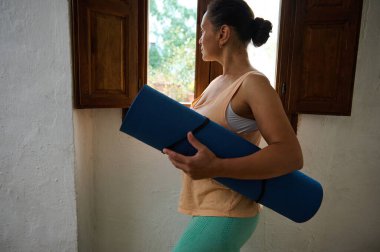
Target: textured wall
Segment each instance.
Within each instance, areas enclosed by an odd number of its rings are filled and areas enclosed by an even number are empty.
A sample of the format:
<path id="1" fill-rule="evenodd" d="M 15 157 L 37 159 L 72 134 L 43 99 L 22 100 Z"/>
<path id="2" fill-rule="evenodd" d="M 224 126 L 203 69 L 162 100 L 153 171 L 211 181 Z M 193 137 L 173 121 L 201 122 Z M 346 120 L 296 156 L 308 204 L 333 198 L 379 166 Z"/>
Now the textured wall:
<path id="1" fill-rule="evenodd" d="M 177 201 L 180 185 L 180 174 L 176 169 L 172 168 L 165 156 L 158 151 L 143 144 L 119 131 L 121 120 L 121 110 L 112 110 L 104 109 L 94 111 L 94 142 L 95 212 L 96 228 L 95 237 L 96 243 L 95 247 L 98 252 L 111 251 L 134 251 L 151 252 L 169 251 L 169 247 L 175 242 L 185 224 L 186 218 L 177 213 Z"/>
<path id="2" fill-rule="evenodd" d="M 380 210 L 380 187 L 378 181 L 380 174 L 380 133 L 378 129 L 380 124 L 380 37 L 379 22 L 380 2 L 376 0 L 366 0 L 364 4 L 363 17 L 356 76 L 352 116 L 348 117 L 301 115 L 299 126 L 299 138 L 304 152 L 305 162 L 304 172 L 319 180 L 325 188 L 325 198 L 319 213 L 309 222 L 302 224 L 296 224 L 274 213 L 268 209 L 263 212 L 257 231 L 242 251 L 299 252 L 317 251 L 336 252 L 380 252 L 380 218 L 378 214 Z M 163 252 L 169 250 L 181 233 L 188 219 L 176 212 L 177 202 L 180 185 L 180 175 L 169 163 L 162 154 L 125 135 L 118 132 L 121 121 L 121 110 L 94 110 L 92 121 L 94 125 L 94 210 L 96 230 L 95 235 L 97 251 L 122 251 Z"/>
<path id="3" fill-rule="evenodd" d="M 76 223 L 74 177 L 74 160 L 72 110 L 72 80 L 68 2 L 57 0 L 44 1 L 40 0 L 29 1 L 25 0 L 0 0 L 0 7 L 0 252 L 13 251 L 76 251 Z"/>

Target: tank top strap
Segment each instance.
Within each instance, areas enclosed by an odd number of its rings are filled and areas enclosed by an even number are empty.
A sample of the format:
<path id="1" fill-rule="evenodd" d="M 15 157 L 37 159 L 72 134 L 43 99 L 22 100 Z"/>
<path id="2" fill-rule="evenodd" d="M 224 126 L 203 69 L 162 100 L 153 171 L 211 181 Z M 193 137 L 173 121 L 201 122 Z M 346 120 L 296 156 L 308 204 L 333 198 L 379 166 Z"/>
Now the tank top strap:
<path id="1" fill-rule="evenodd" d="M 252 71 L 250 71 L 244 74 L 235 81 L 234 82 L 232 85 L 232 89 L 228 94 L 226 98 L 225 96 L 225 100 L 226 106 L 228 105 L 232 98 L 240 87 L 245 79 L 248 75 L 255 72 L 258 73 L 258 71 L 254 70 Z"/>

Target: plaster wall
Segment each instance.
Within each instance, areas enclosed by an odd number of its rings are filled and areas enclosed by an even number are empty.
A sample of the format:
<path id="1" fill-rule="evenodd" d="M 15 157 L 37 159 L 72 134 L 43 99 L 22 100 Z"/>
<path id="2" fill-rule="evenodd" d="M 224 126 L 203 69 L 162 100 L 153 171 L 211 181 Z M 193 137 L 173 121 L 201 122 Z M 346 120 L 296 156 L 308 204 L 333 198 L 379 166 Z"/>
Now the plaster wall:
<path id="1" fill-rule="evenodd" d="M 52 0 L 48 1 L 38 0 L 29 1 L 25 0 L 0 0 L 0 7 L 0 251 L 4 252 L 13 251 L 77 251 L 76 209 L 74 183 L 74 150 L 72 108 L 72 76 L 68 1 Z"/>
<path id="2" fill-rule="evenodd" d="M 321 209 L 313 219 L 303 224 L 296 224 L 266 209 L 263 214 L 255 234 L 242 251 L 298 252 L 316 251 L 375 252 L 380 250 L 380 218 L 378 214 L 380 210 L 380 186 L 378 182 L 380 175 L 380 133 L 378 129 L 380 122 L 380 26 L 380 2 L 375 0 L 365 0 L 364 4 L 352 112 L 351 117 L 307 115 L 300 115 L 298 136 L 303 149 L 305 162 L 303 172 L 319 180 L 324 185 L 325 197 Z M 103 109 L 93 111 L 94 203 L 96 251 L 141 251 L 145 252 L 169 251 L 180 235 L 189 219 L 176 212 L 180 183 L 180 174 L 161 153 L 118 131 L 121 123 L 121 111 L 117 109 Z"/>
<path id="3" fill-rule="evenodd" d="M 85 109 L 83 110 L 74 110 L 73 116 L 74 126 L 75 152 L 75 180 L 76 196 L 78 227 L 78 251 L 85 252 L 90 252 L 94 251 L 94 234 L 96 226 L 96 221 L 94 217 L 95 212 L 94 207 L 94 158 L 93 154 L 94 144 L 93 137 L 94 133 L 93 128 L 93 116 L 94 110 L 89 110 Z"/>

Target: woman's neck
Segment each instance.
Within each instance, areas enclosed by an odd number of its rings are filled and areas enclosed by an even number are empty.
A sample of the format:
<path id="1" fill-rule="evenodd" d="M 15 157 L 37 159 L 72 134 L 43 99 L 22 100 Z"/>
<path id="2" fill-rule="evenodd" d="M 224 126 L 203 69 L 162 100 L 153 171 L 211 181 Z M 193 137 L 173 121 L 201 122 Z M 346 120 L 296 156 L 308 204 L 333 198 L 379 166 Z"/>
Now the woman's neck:
<path id="1" fill-rule="evenodd" d="M 222 54 L 221 59 L 219 62 L 223 67 L 223 76 L 239 76 L 249 71 L 250 71 L 254 70 L 249 61 L 247 50 L 244 48 L 236 49 L 232 50 L 226 47 Z"/>

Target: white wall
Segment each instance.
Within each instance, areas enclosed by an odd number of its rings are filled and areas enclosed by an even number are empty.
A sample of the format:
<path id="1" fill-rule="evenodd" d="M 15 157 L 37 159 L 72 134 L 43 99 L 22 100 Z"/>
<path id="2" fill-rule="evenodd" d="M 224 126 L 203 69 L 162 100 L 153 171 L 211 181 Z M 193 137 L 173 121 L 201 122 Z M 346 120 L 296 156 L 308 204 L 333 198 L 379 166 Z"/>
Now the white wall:
<path id="1" fill-rule="evenodd" d="M 163 154 L 151 148 L 124 134 L 119 132 L 122 117 L 120 110 L 104 110 L 96 110 L 94 121 L 95 192 L 96 206 L 95 205 L 97 251 L 169 251 L 169 247 L 175 242 L 186 222 L 184 217 L 176 212 L 177 202 L 180 185 L 180 173 L 171 166 Z"/>
<path id="2" fill-rule="evenodd" d="M 380 2 L 376 0 L 366 0 L 364 4 L 361 35 L 354 94 L 352 117 L 301 115 L 298 134 L 304 152 L 305 164 L 304 172 L 320 181 L 324 185 L 325 195 L 323 204 L 316 217 L 304 224 L 296 224 L 266 209 L 256 232 L 242 251 L 298 252 L 317 251 L 332 251 L 372 252 L 380 251 L 380 196 L 380 185 L 378 181 L 380 174 L 380 133 L 378 129 L 380 124 L 380 37 L 379 22 Z M 117 109 L 92 110 L 94 173 L 94 216 L 96 251 L 138 251 L 149 252 L 168 251 L 180 235 L 187 222 L 188 218 L 177 213 L 177 201 L 180 188 L 180 175 L 169 163 L 161 153 L 118 131 L 121 123 L 121 111 Z"/>
<path id="3" fill-rule="evenodd" d="M 93 116 L 94 110 L 74 110 L 74 123 L 75 155 L 75 175 L 76 195 L 78 227 L 78 250 L 82 252 L 91 252 L 94 248 L 94 234 L 95 226 L 94 195 L 94 143 L 93 138 L 94 134 L 93 127 Z"/>
<path id="4" fill-rule="evenodd" d="M 77 237 L 74 180 L 74 152 L 72 110 L 72 80 L 68 1 L 52 0 L 47 1 L 39 0 L 0 0 L 0 7 L 0 252 L 13 251 L 76 251 Z"/>

